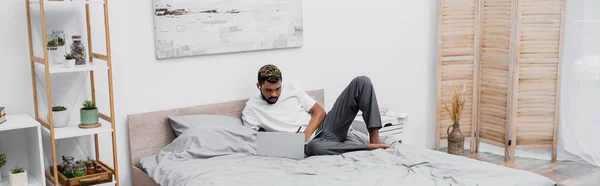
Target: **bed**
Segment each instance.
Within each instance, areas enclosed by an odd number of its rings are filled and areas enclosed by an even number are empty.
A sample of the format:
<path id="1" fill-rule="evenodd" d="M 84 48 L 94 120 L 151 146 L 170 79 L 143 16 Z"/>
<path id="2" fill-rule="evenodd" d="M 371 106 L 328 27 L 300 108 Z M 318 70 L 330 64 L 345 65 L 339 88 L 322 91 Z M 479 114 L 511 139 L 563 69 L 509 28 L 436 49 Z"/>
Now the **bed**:
<path id="1" fill-rule="evenodd" d="M 532 185 L 541 186 L 557 184 L 546 177 L 531 172 L 509 168 L 489 163 L 432 150 L 403 145 L 392 139 L 382 138 L 393 148 L 382 150 L 352 152 L 334 156 L 315 156 L 300 160 L 293 160 L 282 158 L 272 158 L 256 156 L 254 147 L 255 134 L 244 126 L 232 124 L 212 123 L 203 123 L 183 130 L 172 126 L 173 118 L 199 115 L 220 116 L 239 120 L 246 100 L 233 101 L 129 115 L 128 119 L 132 184 L 141 186 L 170 185 L 355 185 L 359 186 L 374 185 L 521 185 Z M 307 91 L 319 104 L 324 105 L 324 90 Z"/>

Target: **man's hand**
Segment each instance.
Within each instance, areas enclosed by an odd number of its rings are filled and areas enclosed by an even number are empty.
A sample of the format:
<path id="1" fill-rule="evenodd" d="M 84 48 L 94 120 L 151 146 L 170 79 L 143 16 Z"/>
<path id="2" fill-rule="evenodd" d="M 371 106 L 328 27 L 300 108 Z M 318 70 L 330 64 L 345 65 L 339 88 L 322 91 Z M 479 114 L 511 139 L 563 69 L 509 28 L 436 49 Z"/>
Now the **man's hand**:
<path id="1" fill-rule="evenodd" d="M 305 135 L 305 143 L 307 141 L 311 134 L 312 133 L 307 133 L 309 132 L 305 130 L 304 132 L 297 132 L 295 133 L 300 134 L 301 133 Z"/>
<path id="2" fill-rule="evenodd" d="M 313 133 L 307 133 L 309 132 L 305 130 L 303 133 L 304 133 L 305 137 L 305 143 L 307 141 L 312 134 Z"/>

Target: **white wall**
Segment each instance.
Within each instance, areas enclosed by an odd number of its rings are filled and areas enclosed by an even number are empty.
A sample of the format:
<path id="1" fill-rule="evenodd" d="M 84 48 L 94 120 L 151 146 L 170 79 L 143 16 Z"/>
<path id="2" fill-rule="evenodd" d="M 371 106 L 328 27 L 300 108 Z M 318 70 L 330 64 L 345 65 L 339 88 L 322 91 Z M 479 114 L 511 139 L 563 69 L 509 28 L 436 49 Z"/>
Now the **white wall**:
<path id="1" fill-rule="evenodd" d="M 307 89 L 325 89 L 326 99 L 326 109 L 330 109 L 336 97 L 352 78 L 359 75 L 370 76 L 375 86 L 381 106 L 389 107 L 391 111 L 406 112 L 410 114 L 408 136 L 407 143 L 433 148 L 435 127 L 436 29 L 437 4 L 435 0 L 422 1 L 399 1 L 387 0 L 374 2 L 331 0 L 327 1 L 304 1 L 304 48 L 193 57 L 164 60 L 156 60 L 154 53 L 153 14 L 151 1 L 110 1 L 111 40 L 113 57 L 115 105 L 116 112 L 120 177 L 123 185 L 130 185 L 128 132 L 126 119 L 128 114 L 219 102 L 246 98 L 258 92 L 255 86 L 257 68 L 270 62 L 277 65 L 283 70 L 284 81 L 292 81 Z M 5 11 L 0 12 L 0 18 L 6 27 L 0 30 L 0 40 L 12 44 L 3 46 L 0 55 L 5 57 L 0 70 L 0 79 L 6 80 L 2 86 L 11 91 L 0 91 L 0 104 L 8 107 L 10 113 L 33 113 L 31 77 L 27 60 L 28 52 L 24 6 L 23 0 L 9 0 L 0 2 Z M 101 150 L 111 150 L 105 144 Z M 94 38 L 94 49 L 99 42 Z M 103 152 L 103 159 L 110 157 Z M 107 91 L 103 88 L 98 93 Z M 64 85 L 68 89 L 74 87 Z"/>
<path id="2" fill-rule="evenodd" d="M 27 38 L 26 9 L 24 1 L 18 0 L 10 0 L 6 1 L 0 1 L 0 6 L 5 7 L 3 11 L 0 11 L 0 23 L 6 26 L 0 30 L 0 41 L 3 43 L 0 48 L 0 56 L 3 56 L 0 62 L 0 105 L 6 107 L 7 114 L 24 113 L 33 113 L 33 107 L 31 73 L 29 69 L 29 50 Z"/>

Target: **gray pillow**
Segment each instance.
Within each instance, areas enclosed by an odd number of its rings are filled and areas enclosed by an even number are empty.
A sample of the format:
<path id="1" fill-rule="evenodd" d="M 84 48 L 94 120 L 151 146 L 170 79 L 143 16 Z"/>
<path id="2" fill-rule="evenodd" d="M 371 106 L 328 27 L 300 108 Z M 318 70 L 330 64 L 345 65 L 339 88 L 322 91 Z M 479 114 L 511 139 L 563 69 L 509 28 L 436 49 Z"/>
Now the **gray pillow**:
<path id="1" fill-rule="evenodd" d="M 168 116 L 169 122 L 176 136 L 176 137 L 180 135 L 189 129 L 199 127 L 207 127 L 207 125 L 237 125 L 242 126 L 242 122 L 240 118 L 230 116 L 222 115 L 211 115 L 199 114 L 197 115 L 170 116 Z"/>
<path id="2" fill-rule="evenodd" d="M 180 161 L 194 159 L 207 159 L 220 156 L 231 155 L 240 155 L 245 156 L 252 155 L 256 155 L 256 148 L 255 144 L 256 140 L 257 132 L 245 126 L 239 126 L 229 125 L 207 125 L 191 128 L 187 130 L 158 152 L 157 158 L 159 165 L 169 164 L 169 161 Z"/>

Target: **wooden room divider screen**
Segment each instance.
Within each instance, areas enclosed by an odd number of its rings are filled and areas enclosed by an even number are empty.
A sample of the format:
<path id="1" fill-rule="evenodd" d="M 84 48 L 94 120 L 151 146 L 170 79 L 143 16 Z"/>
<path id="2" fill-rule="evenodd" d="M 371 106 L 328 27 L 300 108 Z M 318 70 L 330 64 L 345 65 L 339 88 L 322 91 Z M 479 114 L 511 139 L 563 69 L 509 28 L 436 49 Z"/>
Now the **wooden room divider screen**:
<path id="1" fill-rule="evenodd" d="M 505 148 L 505 160 L 514 160 L 516 149 L 552 149 L 552 160 L 556 161 L 556 144 L 560 91 L 561 55 L 564 15 L 564 0 L 439 0 L 438 33 L 438 103 L 436 141 L 436 150 L 440 149 L 440 143 L 446 143 L 446 128 L 452 124 L 449 115 L 441 111 L 441 106 L 450 103 L 450 96 L 454 87 L 461 86 L 466 82 L 467 88 L 464 98 L 466 102 L 463 116 L 460 122 L 462 132 L 470 142 L 471 152 L 477 152 L 481 142 Z"/>

